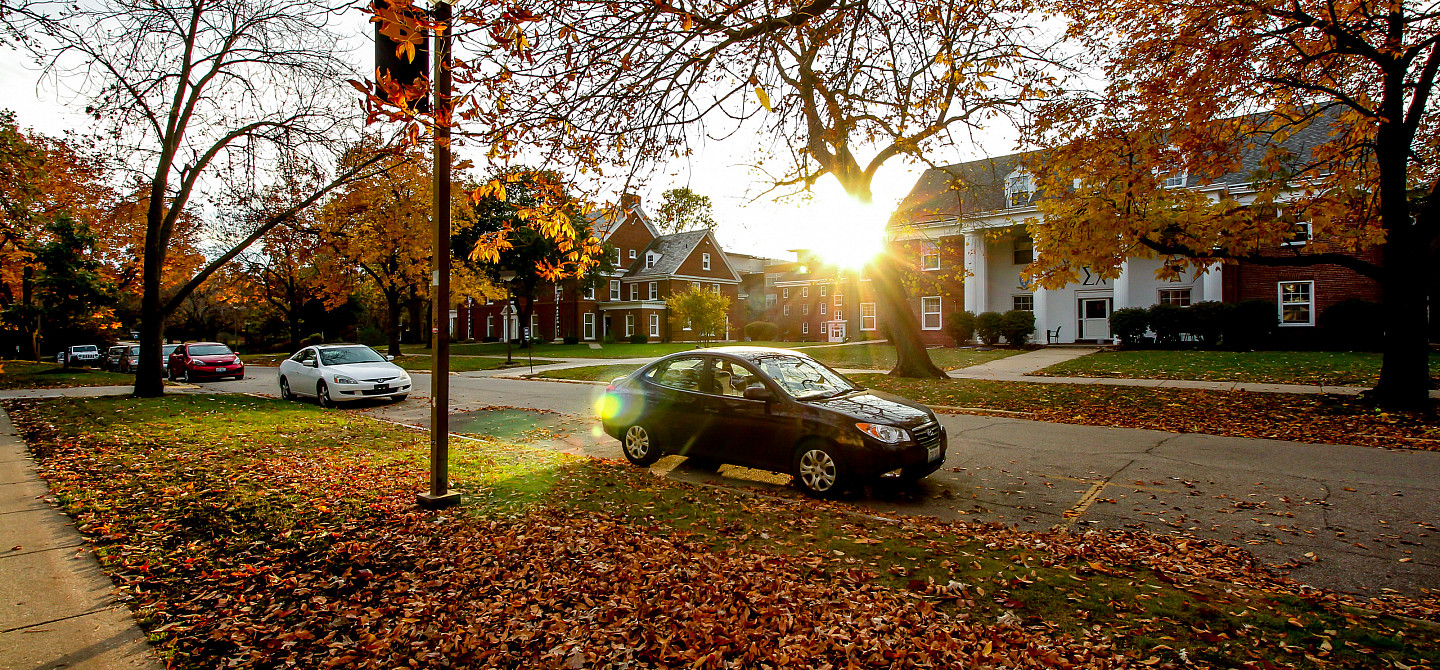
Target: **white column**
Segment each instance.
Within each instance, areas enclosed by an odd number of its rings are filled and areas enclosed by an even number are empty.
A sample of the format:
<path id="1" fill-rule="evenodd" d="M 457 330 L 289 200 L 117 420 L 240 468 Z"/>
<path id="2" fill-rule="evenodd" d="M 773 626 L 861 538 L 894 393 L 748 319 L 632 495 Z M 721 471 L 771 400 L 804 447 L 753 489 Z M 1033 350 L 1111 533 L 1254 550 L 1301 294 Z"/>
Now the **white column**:
<path id="1" fill-rule="evenodd" d="M 1048 328 L 1048 308 L 1049 290 L 1042 288 L 1036 288 L 1033 295 L 1033 304 L 1035 320 L 1035 340 L 1039 343 L 1048 343 L 1046 336 Z"/>
<path id="2" fill-rule="evenodd" d="M 1223 301 L 1223 277 L 1222 272 L 1223 264 L 1216 263 L 1209 267 L 1209 271 L 1202 277 L 1202 293 L 1201 300 L 1206 301 Z"/>
<path id="3" fill-rule="evenodd" d="M 1130 285 L 1130 262 L 1127 257 L 1120 265 L 1120 273 L 1114 280 L 1112 303 L 1112 310 L 1126 308 L 1131 306 Z"/>
<path id="4" fill-rule="evenodd" d="M 964 264 L 967 274 L 964 285 L 964 309 L 978 315 L 987 310 L 988 277 L 984 235 L 978 231 L 971 231 L 964 234 Z"/>

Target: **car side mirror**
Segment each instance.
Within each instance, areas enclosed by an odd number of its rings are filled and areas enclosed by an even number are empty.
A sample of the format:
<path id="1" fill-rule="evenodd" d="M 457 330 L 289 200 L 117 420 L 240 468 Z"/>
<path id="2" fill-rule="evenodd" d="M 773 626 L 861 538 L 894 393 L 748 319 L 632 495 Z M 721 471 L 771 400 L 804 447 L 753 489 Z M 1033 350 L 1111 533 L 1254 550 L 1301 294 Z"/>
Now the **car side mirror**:
<path id="1" fill-rule="evenodd" d="M 770 389 L 762 384 L 754 384 L 746 388 L 743 393 L 744 399 L 764 401 L 768 403 L 774 400 L 774 396 Z"/>
<path id="2" fill-rule="evenodd" d="M 318 366 L 315 360 L 307 360 L 302 362 L 303 367 L 304 366 L 313 368 Z"/>

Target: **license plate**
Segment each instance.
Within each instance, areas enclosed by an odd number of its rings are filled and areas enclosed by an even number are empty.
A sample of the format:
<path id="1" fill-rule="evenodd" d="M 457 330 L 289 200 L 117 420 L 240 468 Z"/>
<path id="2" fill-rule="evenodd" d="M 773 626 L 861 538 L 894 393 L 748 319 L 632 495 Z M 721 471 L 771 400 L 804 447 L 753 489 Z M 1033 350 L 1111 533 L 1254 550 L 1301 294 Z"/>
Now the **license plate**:
<path id="1" fill-rule="evenodd" d="M 927 449 L 927 453 L 928 461 L 935 461 L 941 457 L 941 447 L 937 445 Z"/>
<path id="2" fill-rule="evenodd" d="M 391 387 L 387 384 L 377 384 L 374 388 L 375 391 L 389 391 Z"/>

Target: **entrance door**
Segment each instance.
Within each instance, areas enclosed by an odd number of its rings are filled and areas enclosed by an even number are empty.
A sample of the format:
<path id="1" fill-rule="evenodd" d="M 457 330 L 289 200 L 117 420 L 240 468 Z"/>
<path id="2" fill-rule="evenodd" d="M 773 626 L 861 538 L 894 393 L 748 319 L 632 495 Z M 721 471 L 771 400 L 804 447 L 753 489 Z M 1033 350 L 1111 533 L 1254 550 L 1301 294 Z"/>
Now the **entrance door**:
<path id="1" fill-rule="evenodd" d="M 842 321 L 833 321 L 829 323 L 828 342 L 843 342 L 846 337 L 846 322 Z"/>
<path id="2" fill-rule="evenodd" d="M 1079 326 L 1077 339 L 1092 340 L 1096 341 L 1109 340 L 1111 336 L 1108 320 L 1112 298 L 1080 298 L 1079 303 Z"/>

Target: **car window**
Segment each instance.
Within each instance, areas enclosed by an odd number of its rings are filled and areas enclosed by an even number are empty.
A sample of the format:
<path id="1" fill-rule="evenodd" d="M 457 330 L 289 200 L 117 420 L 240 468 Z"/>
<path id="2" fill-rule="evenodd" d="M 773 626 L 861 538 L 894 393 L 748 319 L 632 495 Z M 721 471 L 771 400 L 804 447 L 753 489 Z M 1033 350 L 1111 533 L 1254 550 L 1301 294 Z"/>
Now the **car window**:
<path id="1" fill-rule="evenodd" d="M 385 362 L 385 358 L 367 346 L 334 348 L 320 350 L 320 361 L 327 366 L 361 363 Z"/>
<path id="2" fill-rule="evenodd" d="M 833 371 L 812 360 L 795 356 L 776 355 L 762 357 L 757 362 L 764 374 L 777 384 L 787 393 L 798 400 L 836 394 L 858 388 Z"/>
<path id="3" fill-rule="evenodd" d="M 315 359 L 315 352 L 313 349 L 305 348 L 291 357 L 291 360 L 302 363 Z"/>
<path id="4" fill-rule="evenodd" d="M 140 346 L 136 345 L 128 347 L 128 354 L 131 356 L 135 356 L 139 355 L 140 350 Z"/>
<path id="5" fill-rule="evenodd" d="M 745 388 L 753 384 L 762 383 L 754 370 L 743 364 L 725 359 L 716 359 L 711 372 L 711 394 L 732 397 L 743 397 Z"/>
<path id="6" fill-rule="evenodd" d="M 207 344 L 205 345 L 196 345 L 188 347 L 188 354 L 192 356 L 209 356 L 228 355 L 232 353 L 230 349 L 225 345 L 221 344 Z"/>
<path id="7" fill-rule="evenodd" d="M 81 345 L 73 347 L 74 351 L 79 352 L 98 352 L 97 348 L 93 345 Z"/>
<path id="8" fill-rule="evenodd" d="M 696 391 L 700 390 L 701 373 L 703 369 L 704 359 L 699 357 L 679 358 L 663 362 L 652 368 L 646 375 L 652 382 L 665 386 L 685 390 Z"/>
<path id="9" fill-rule="evenodd" d="M 168 356 L 174 353 L 178 349 L 179 345 L 175 345 L 164 345 L 162 352 L 162 356 Z"/>

